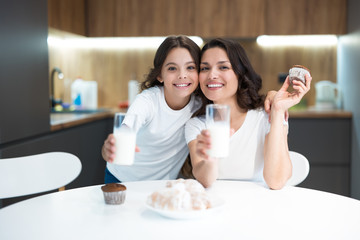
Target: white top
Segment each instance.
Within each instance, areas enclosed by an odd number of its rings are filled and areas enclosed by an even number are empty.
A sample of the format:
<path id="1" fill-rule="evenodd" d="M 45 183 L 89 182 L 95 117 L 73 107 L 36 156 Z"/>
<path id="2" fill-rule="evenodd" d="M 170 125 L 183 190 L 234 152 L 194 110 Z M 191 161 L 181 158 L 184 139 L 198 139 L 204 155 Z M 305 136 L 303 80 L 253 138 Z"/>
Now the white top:
<path id="1" fill-rule="evenodd" d="M 158 240 L 162 239 L 183 240 L 201 239 L 212 240 L 266 239 L 287 240 L 321 239 L 332 240 L 360 238 L 360 201 L 334 194 L 303 188 L 287 186 L 280 190 L 271 190 L 263 184 L 239 181 L 216 181 L 207 191 L 212 197 L 222 199 L 224 203 L 217 211 L 203 212 L 197 219 L 183 220 L 175 220 L 166 218 L 146 208 L 147 197 L 154 191 L 164 188 L 167 181 L 157 181 L 126 182 L 126 197 L 124 205 L 105 205 L 100 185 L 63 191 L 45 195 L 27 200 L 11 205 L 0 210 L 0 239 L 4 240 L 21 239 L 31 240 L 84 239 L 88 240 L 97 239 L 135 239 Z"/>
<path id="2" fill-rule="evenodd" d="M 190 119 L 192 115 L 200 106 L 200 102 L 195 100 L 195 96 L 192 96 L 189 103 L 181 110 L 174 110 L 169 107 L 165 100 L 163 87 L 154 87 L 144 91 L 136 97 L 127 112 L 129 114 L 136 114 L 138 122 L 136 128 L 138 130 L 136 144 L 140 148 L 140 152 L 135 153 L 134 165 L 128 166 L 118 165 L 107 163 L 107 167 L 112 174 L 121 181 L 157 180 L 162 179 L 175 179 L 177 176 L 189 152 L 188 148 L 185 141 L 184 132 L 185 123 Z M 125 117 L 124 124 L 130 124 Z"/>
<path id="3" fill-rule="evenodd" d="M 264 110 L 261 109 L 257 110 L 250 110 L 248 111 L 243 125 L 231 136 L 230 141 L 229 157 L 219 160 L 219 179 L 238 179 L 259 181 L 263 179 L 262 174 L 264 159 L 264 143 L 266 134 L 270 131 L 270 125 L 267 114 Z M 198 118 L 192 118 L 187 122 L 185 130 L 186 139 L 187 143 L 195 139 L 197 135 L 201 133 L 202 130 L 206 128 L 205 117 Z"/>

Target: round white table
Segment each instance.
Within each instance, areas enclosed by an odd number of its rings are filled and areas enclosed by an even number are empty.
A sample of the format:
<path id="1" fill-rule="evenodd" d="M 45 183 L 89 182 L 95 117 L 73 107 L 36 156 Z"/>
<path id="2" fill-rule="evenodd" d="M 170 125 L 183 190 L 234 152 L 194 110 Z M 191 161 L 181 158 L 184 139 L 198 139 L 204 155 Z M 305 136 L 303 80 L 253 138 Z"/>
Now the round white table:
<path id="1" fill-rule="evenodd" d="M 212 196 L 216 196 L 224 200 L 224 205 L 205 217 L 188 220 L 169 219 L 147 208 L 145 204 L 147 197 L 154 191 L 164 188 L 166 181 L 124 182 L 127 187 L 126 202 L 122 205 L 105 205 L 100 185 L 69 190 L 45 195 L 27 200 L 11 205 L 0 210 L 0 239 L 8 240 L 13 239 L 87 239 L 180 239 L 184 240 L 189 239 L 304 239 L 360 239 L 360 201 L 334 194 L 302 188 L 288 186 L 281 190 L 270 190 L 263 185 L 251 182 L 233 181 L 217 181 L 211 188 L 207 189 Z"/>

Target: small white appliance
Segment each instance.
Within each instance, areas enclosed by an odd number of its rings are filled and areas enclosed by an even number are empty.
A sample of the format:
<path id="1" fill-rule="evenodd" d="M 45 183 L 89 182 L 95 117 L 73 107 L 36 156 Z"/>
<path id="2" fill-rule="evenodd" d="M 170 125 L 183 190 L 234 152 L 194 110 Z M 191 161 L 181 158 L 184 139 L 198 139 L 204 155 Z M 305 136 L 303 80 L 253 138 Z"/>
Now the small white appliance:
<path id="1" fill-rule="evenodd" d="M 324 80 L 320 81 L 315 84 L 316 94 L 316 108 L 320 110 L 330 110 L 338 108 L 341 108 L 341 93 L 339 88 L 337 84 L 332 82 L 328 80 Z"/>

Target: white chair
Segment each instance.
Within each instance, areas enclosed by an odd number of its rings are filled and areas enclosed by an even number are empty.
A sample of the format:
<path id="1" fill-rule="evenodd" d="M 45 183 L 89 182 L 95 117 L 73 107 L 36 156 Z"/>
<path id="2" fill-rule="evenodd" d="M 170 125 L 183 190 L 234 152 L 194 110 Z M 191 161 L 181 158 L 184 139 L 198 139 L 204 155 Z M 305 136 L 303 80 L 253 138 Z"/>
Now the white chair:
<path id="1" fill-rule="evenodd" d="M 305 180 L 309 173 L 310 167 L 309 163 L 306 157 L 299 153 L 293 151 L 289 151 L 290 158 L 292 163 L 292 174 L 291 178 L 287 181 L 286 185 L 291 186 L 295 186 L 299 184 Z"/>
<path id="2" fill-rule="evenodd" d="M 63 152 L 51 152 L 34 155 L 12 158 L 0 159 L 0 199 L 23 196 L 33 194 L 44 192 L 61 188 L 73 181 L 80 173 L 82 166 L 79 158 L 72 154 Z"/>

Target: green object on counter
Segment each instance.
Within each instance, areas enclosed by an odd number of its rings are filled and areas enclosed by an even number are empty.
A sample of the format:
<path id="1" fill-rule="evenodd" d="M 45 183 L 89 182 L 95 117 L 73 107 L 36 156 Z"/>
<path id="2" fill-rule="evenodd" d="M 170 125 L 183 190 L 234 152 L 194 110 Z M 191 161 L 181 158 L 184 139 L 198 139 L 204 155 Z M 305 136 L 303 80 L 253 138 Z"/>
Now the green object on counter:
<path id="1" fill-rule="evenodd" d="M 307 100 L 306 99 L 302 99 L 299 103 L 290 108 L 289 110 L 293 111 L 294 110 L 304 110 L 308 108 Z"/>

